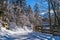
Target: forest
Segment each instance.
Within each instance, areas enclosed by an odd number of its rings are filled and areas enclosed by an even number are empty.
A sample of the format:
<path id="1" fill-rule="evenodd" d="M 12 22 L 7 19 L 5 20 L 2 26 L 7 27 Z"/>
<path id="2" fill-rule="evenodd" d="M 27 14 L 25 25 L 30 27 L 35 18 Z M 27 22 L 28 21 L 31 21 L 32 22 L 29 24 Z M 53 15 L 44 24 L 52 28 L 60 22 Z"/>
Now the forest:
<path id="1" fill-rule="evenodd" d="M 6 29 L 11 30 L 11 28 L 12 28 L 12 31 L 15 28 L 15 25 L 14 24 L 16 24 L 17 27 L 20 28 L 21 27 L 24 28 L 24 26 L 31 27 L 32 30 L 37 32 L 42 32 L 42 33 L 49 33 L 49 34 L 54 34 L 54 35 L 57 34 L 57 35 L 60 35 L 60 0 L 35 0 L 36 1 L 35 4 L 32 6 L 31 5 L 27 4 L 27 1 L 26 0 L 0 0 L 0 19 L 1 21 L 0 22 L 4 28 L 5 27 Z M 32 7 L 34 7 L 32 8 Z M 11 25 L 13 25 L 11 26 Z M 46 4 L 45 3 L 46 3 Z M 12 27 L 13 26 L 13 27 Z M 56 33 L 57 32 L 57 33 Z"/>

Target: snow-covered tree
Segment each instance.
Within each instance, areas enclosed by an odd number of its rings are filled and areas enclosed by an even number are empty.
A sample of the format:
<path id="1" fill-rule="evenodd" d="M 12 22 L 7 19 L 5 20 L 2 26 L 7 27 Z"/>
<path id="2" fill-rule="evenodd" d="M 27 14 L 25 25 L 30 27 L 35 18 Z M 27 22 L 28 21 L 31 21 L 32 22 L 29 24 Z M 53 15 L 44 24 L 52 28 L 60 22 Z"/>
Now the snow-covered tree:
<path id="1" fill-rule="evenodd" d="M 34 6 L 34 11 L 35 23 L 35 30 L 39 31 L 41 26 L 42 20 L 40 14 L 39 5 L 36 3 Z"/>

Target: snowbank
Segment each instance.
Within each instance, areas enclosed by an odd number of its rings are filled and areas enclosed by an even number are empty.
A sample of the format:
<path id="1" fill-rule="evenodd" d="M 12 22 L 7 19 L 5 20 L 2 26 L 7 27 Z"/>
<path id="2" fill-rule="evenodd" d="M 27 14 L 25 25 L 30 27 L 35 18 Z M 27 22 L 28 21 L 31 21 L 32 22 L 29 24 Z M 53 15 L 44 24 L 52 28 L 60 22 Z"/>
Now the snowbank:
<path id="1" fill-rule="evenodd" d="M 31 31 L 27 29 L 28 30 L 26 30 L 22 28 L 18 28 L 18 30 L 14 31 L 8 30 L 3 27 L 1 27 L 0 33 L 2 34 L 0 35 L 5 35 L 6 34 L 11 35 L 15 34 L 24 35 L 30 33 L 28 32 L 32 32 L 32 29 Z"/>

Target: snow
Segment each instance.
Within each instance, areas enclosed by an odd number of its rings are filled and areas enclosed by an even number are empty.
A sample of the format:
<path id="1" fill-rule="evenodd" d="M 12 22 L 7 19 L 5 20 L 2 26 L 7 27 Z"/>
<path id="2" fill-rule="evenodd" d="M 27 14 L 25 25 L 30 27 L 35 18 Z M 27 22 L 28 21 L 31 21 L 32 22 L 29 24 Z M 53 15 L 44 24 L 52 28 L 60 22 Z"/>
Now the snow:
<path id="1" fill-rule="evenodd" d="M 0 30 L 0 40 L 6 40 L 7 37 L 7 40 L 8 40 L 8 38 L 14 39 L 14 40 L 22 40 L 22 39 L 26 39 L 27 37 L 23 37 L 23 38 L 20 37 L 21 35 L 28 35 L 28 33 L 33 31 L 29 31 L 25 25 L 26 28 L 24 29 L 23 28 L 18 28 L 14 31 L 14 30 L 12 31 L 12 30 L 8 30 L 5 28 L 4 27 L 1 27 L 1 30 Z M 26 31 L 25 29 L 27 29 Z M 10 37 L 10 36 L 12 36 Z M 28 30 L 28 31 L 27 30 Z M 15 38 L 15 39 L 14 38 Z"/>
<path id="2" fill-rule="evenodd" d="M 52 40 L 55 40 L 55 38 L 52 38 Z"/>
<path id="3" fill-rule="evenodd" d="M 32 32 L 33 31 L 30 26 L 30 29 L 26 26 L 21 27 L 20 25 L 19 27 L 15 24 L 17 23 L 11 22 L 10 23 L 10 27 L 9 27 L 11 31 L 8 31 L 14 34 L 15 33 L 23 33 L 27 32 L 25 33 Z"/>
<path id="4" fill-rule="evenodd" d="M 20 36 L 20 34 L 22 35 L 29 34 L 27 33 L 32 32 L 32 30 L 30 31 L 25 25 L 24 27 L 26 28 L 18 27 L 17 26 L 14 22 L 11 22 L 10 24 L 10 28 L 9 26 L 10 30 L 7 30 L 4 26 L 3 28 L 1 22 L 0 25 L 0 32 L 1 34 L 0 35 L 6 35 L 6 34 L 10 35 L 14 35 L 19 34 Z"/>
<path id="5" fill-rule="evenodd" d="M 19 32 L 8 30 L 4 29 L 6 28 L 1 28 L 0 33 L 1 33 L 0 36 L 0 40 L 46 40 L 53 39 L 54 40 L 54 38 L 50 38 L 53 36 L 51 35 L 45 34 L 34 32 L 28 33 L 30 32 L 24 32 L 20 31 L 22 32 L 17 31 Z"/>
<path id="6" fill-rule="evenodd" d="M 22 34 L 20 35 L 24 34 L 24 35 L 29 33 L 27 32 L 31 32 L 32 31 L 28 31 L 21 28 L 17 28 L 19 29 L 15 31 L 7 30 L 6 28 L 2 27 L 1 26 L 1 31 L 7 33 L 11 35 L 14 34 Z"/>
<path id="7" fill-rule="evenodd" d="M 46 40 L 50 39 L 52 35 L 44 34 L 33 32 L 29 32 L 25 30 L 25 32 L 22 28 L 21 31 L 19 28 L 19 31 L 14 31 L 8 30 L 2 27 L 1 26 L 0 34 L 1 32 L 0 36 L 0 40 L 43 40 L 41 39 Z"/>
<path id="8" fill-rule="evenodd" d="M 7 30 L 6 28 L 2 27 L 1 26 L 3 25 L 0 24 L 1 25 L 0 27 L 1 27 L 0 32 L 0 40 L 55 40 L 56 37 L 54 37 L 50 34 L 40 33 L 36 32 L 32 32 L 34 31 L 29 27 L 25 26 L 22 27 L 24 28 L 20 27 L 20 28 L 16 26 L 15 24 L 13 25 L 11 26 L 14 26 L 15 25 L 16 29 L 12 30 Z M 15 30 L 15 31 L 14 32 L 14 30 Z M 59 36 L 59 38 L 60 38 L 60 37 Z"/>

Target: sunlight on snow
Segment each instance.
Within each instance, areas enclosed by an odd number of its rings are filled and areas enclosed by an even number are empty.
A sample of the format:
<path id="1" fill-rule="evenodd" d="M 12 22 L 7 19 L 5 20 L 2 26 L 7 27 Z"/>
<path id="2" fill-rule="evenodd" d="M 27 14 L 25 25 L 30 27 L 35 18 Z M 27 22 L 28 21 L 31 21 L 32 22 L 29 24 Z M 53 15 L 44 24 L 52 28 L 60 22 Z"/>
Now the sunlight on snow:
<path id="1" fill-rule="evenodd" d="M 26 27 L 27 30 L 22 29 L 24 28 L 18 28 L 18 30 L 14 31 L 8 30 L 3 27 L 0 28 L 2 29 L 0 30 L 5 31 L 9 34 L 22 34 L 20 35 L 24 34 L 28 34 L 28 32 L 32 32 L 33 31 L 29 31 Z"/>

